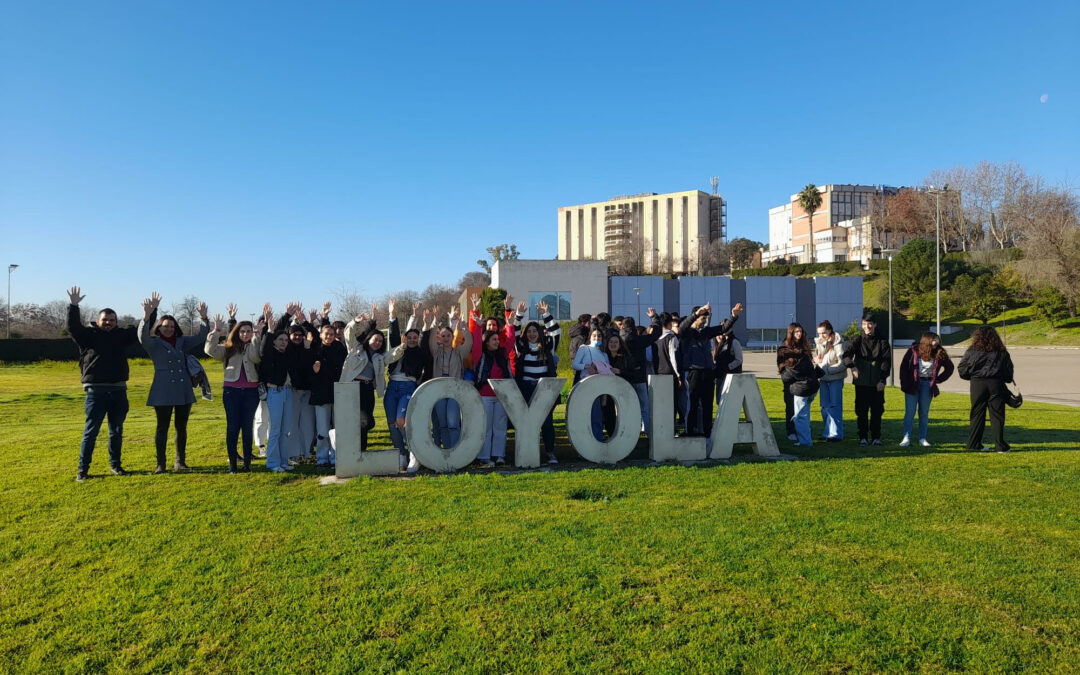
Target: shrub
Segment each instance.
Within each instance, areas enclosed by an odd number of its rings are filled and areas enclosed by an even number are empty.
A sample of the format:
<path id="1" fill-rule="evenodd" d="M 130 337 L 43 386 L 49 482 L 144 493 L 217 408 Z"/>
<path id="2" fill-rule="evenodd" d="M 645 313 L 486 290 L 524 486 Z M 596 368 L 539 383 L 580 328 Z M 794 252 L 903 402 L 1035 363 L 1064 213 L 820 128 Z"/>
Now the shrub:
<path id="1" fill-rule="evenodd" d="M 1047 286 L 1036 290 L 1033 294 L 1033 301 L 1032 306 L 1036 316 L 1049 322 L 1052 328 L 1056 328 L 1056 324 L 1066 317 L 1068 308 L 1066 298 L 1060 290 L 1052 286 Z"/>

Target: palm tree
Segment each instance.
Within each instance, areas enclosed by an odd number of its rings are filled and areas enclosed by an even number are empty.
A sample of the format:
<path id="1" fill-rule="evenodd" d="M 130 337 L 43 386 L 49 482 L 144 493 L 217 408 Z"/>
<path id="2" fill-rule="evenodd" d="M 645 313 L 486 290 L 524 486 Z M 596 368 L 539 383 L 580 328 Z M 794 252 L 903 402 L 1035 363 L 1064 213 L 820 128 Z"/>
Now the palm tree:
<path id="1" fill-rule="evenodd" d="M 822 197 L 817 187 L 811 182 L 799 193 L 797 199 L 799 206 L 809 214 L 810 232 L 811 258 L 810 262 L 816 262 L 816 254 L 814 242 L 813 223 L 813 218 L 814 212 L 822 205 Z"/>

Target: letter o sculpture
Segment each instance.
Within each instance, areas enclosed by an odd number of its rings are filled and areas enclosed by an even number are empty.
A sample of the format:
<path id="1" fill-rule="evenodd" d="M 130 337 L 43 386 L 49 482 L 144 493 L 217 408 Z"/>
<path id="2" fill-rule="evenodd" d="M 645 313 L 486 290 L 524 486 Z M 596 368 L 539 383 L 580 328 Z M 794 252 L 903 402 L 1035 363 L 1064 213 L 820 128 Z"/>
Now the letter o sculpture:
<path id="1" fill-rule="evenodd" d="M 437 472 L 450 472 L 463 468 L 476 459 L 482 447 L 485 424 L 485 415 L 481 398 L 472 383 L 452 378 L 436 378 L 422 384 L 414 391 L 408 406 L 406 416 L 406 429 L 409 449 L 423 465 Z M 436 446 L 432 438 L 430 427 L 432 411 L 437 401 L 446 398 L 454 399 L 461 410 L 461 431 L 458 443 L 450 449 L 443 449 Z"/>
<path id="2" fill-rule="evenodd" d="M 625 379 L 612 375 L 593 375 L 583 379 L 573 388 L 567 403 L 566 424 L 571 443 L 580 455 L 588 461 L 603 464 L 613 464 L 625 458 L 635 448 L 640 436 L 642 418 L 640 404 L 635 390 Z M 617 413 L 615 433 L 607 442 L 595 440 L 591 428 L 591 411 L 593 400 L 602 395 L 612 396 L 615 400 Z"/>

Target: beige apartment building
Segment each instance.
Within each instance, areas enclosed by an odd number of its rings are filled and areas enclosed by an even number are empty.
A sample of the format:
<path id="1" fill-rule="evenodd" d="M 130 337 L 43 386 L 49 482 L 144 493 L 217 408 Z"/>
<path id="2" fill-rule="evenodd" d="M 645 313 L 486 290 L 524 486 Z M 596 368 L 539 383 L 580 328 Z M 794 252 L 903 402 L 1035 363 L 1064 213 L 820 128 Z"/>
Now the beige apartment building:
<path id="1" fill-rule="evenodd" d="M 711 242 L 726 239 L 726 203 L 720 195 L 691 190 L 664 194 L 646 193 L 618 197 L 602 202 L 558 208 L 558 260 L 608 260 L 614 274 L 643 274 L 663 273 L 688 274 L 697 272 L 702 254 Z"/>
<path id="2" fill-rule="evenodd" d="M 811 215 L 799 205 L 799 194 L 792 194 L 788 203 L 769 209 L 769 246 L 762 256 L 763 265 L 778 260 L 802 263 L 811 262 L 862 261 L 865 265 L 870 259 L 881 258 L 881 249 L 902 246 L 903 241 L 880 241 L 871 228 L 869 214 L 875 203 L 875 197 L 898 193 L 901 188 L 885 186 L 857 185 L 829 185 L 817 187 L 822 199 L 821 206 L 813 213 L 811 233 Z"/>

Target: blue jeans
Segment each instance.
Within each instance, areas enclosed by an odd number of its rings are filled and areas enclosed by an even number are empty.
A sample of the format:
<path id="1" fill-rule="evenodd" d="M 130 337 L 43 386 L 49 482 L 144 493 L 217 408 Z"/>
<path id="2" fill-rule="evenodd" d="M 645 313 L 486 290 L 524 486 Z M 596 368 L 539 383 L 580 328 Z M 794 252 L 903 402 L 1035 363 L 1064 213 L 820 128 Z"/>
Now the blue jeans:
<path id="1" fill-rule="evenodd" d="M 595 439 L 599 441 L 603 441 L 603 412 L 601 400 L 602 397 L 597 397 L 593 402 L 591 409 L 591 429 Z"/>
<path id="2" fill-rule="evenodd" d="M 499 399 L 493 396 L 484 396 L 482 401 L 485 412 L 485 434 L 482 448 L 478 456 L 478 460 L 487 461 L 494 459 L 505 458 L 505 453 L 507 429 L 507 415 Z"/>
<path id="3" fill-rule="evenodd" d="M 126 388 L 95 388 L 91 386 L 86 390 L 85 408 L 86 420 L 80 450 L 78 472 L 88 473 L 97 437 L 103 422 L 107 416 L 109 439 L 108 444 L 110 466 L 115 469 L 121 468 L 121 457 L 123 424 L 129 408 Z"/>
<path id="4" fill-rule="evenodd" d="M 820 405 L 822 420 L 824 424 L 823 437 L 830 439 L 843 439 L 843 421 L 842 417 L 843 405 L 843 393 L 844 379 L 820 382 Z"/>
<path id="5" fill-rule="evenodd" d="M 797 438 L 796 444 L 802 446 L 812 446 L 812 441 L 810 422 L 810 412 L 813 396 L 807 397 L 797 396 L 793 395 L 794 409 L 793 421 Z"/>
<path id="6" fill-rule="evenodd" d="M 402 400 L 407 400 L 416 389 L 416 382 L 392 380 L 387 383 L 383 399 L 385 413 L 392 443 L 401 456 L 407 456 L 405 438 L 402 430 L 397 427 L 396 420 Z"/>
<path id="7" fill-rule="evenodd" d="M 433 406 L 438 425 L 438 433 L 432 436 L 442 448 L 447 449 L 454 447 L 457 443 L 460 435 L 460 409 L 455 399 L 441 399 Z"/>
<path id="8" fill-rule="evenodd" d="M 919 385 L 918 395 L 905 393 L 905 414 L 903 424 L 904 435 L 910 437 L 917 407 L 919 414 L 919 440 L 925 440 L 927 436 L 929 413 L 932 397 L 931 389 L 929 380 L 919 380 Z"/>
<path id="9" fill-rule="evenodd" d="M 282 387 L 268 387 L 266 400 L 269 420 L 269 428 L 266 455 L 266 469 L 288 468 L 288 450 L 286 420 L 291 419 L 292 415 L 292 387 L 280 386 Z"/>
<path id="10" fill-rule="evenodd" d="M 224 386 L 222 397 L 226 415 L 227 426 L 226 433 L 226 442 L 230 465 L 235 468 L 238 457 L 237 452 L 237 442 L 242 433 L 243 447 L 243 455 L 245 462 L 250 463 L 252 456 L 253 434 L 253 424 L 256 410 L 259 405 L 258 391 L 254 388 L 245 388 Z"/>
<path id="11" fill-rule="evenodd" d="M 651 411 L 649 405 L 648 388 L 647 383 L 638 383 L 632 385 L 637 395 L 641 409 L 642 419 L 646 436 L 651 436 Z"/>

